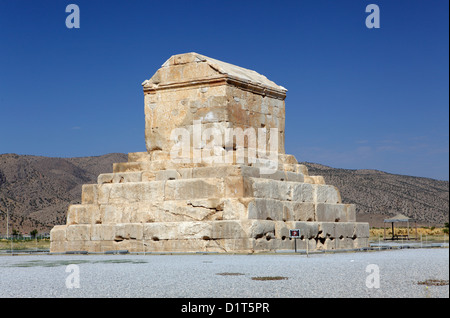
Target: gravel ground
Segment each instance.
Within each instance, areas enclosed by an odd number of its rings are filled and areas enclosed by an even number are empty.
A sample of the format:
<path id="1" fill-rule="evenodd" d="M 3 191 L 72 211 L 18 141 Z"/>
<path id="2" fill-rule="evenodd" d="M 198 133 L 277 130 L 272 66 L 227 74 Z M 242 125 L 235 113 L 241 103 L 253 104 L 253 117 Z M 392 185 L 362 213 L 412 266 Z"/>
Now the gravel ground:
<path id="1" fill-rule="evenodd" d="M 449 251 L 446 247 L 437 249 L 418 249 L 347 253 L 306 255 L 283 254 L 249 255 L 192 254 L 188 255 L 38 255 L 0 256 L 0 297 L 120 297 L 223 298 L 278 298 L 354 297 L 358 298 L 373 297 L 417 297 L 422 298 L 449 297 L 449 286 L 425 286 L 417 283 L 430 279 L 449 281 Z M 75 264 L 79 270 L 79 288 L 66 288 L 66 282 L 76 284 L 71 264 Z M 373 268 L 379 269 L 379 288 L 370 288 L 365 284 L 376 282 L 376 272 Z M 253 280 L 252 277 L 269 277 L 277 276 L 285 278 L 280 280 Z M 379 267 L 366 266 L 373 264 Z"/>

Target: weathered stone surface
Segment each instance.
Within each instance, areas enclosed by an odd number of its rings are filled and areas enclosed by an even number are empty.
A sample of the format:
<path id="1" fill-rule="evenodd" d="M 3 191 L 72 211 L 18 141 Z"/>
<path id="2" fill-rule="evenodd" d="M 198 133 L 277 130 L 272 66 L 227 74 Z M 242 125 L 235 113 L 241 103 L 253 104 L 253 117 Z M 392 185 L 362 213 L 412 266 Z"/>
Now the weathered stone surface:
<path id="1" fill-rule="evenodd" d="M 336 204 L 320 203 L 316 203 L 316 210 L 315 219 L 320 222 L 347 222 L 347 206 L 344 204 Z"/>
<path id="2" fill-rule="evenodd" d="M 77 224 L 73 225 L 68 225 L 67 228 L 66 233 L 66 237 L 67 241 L 90 241 L 90 233 L 91 225 L 85 224 Z"/>
<path id="3" fill-rule="evenodd" d="M 142 182 L 142 171 L 138 171 L 140 172 L 132 172 L 116 173 L 100 174 L 98 177 L 98 184 L 113 183 L 137 182 Z"/>
<path id="4" fill-rule="evenodd" d="M 144 201 L 162 201 L 164 198 L 164 193 L 165 181 L 154 181 L 150 182 L 137 182 L 105 184 L 99 185 L 98 194 L 98 204 L 113 204 L 130 203 Z"/>
<path id="5" fill-rule="evenodd" d="M 167 200 L 188 199 L 218 198 L 224 197 L 224 189 L 223 180 L 216 178 L 210 178 L 204 179 L 194 178 L 196 179 L 191 179 L 169 180 L 165 182 L 164 198 Z"/>
<path id="6" fill-rule="evenodd" d="M 50 232 L 50 241 L 52 242 L 56 242 L 65 241 L 66 239 L 66 233 L 67 225 L 55 225 Z"/>
<path id="7" fill-rule="evenodd" d="M 80 205 L 73 205 L 69 206 L 68 210 L 67 219 L 67 225 L 78 224 L 95 224 L 101 222 L 101 218 L 99 206 L 96 204 L 82 204 Z"/>
<path id="8" fill-rule="evenodd" d="M 283 201 L 284 208 L 283 213 L 283 221 L 316 221 L 315 212 L 315 204 L 310 202 L 297 202 Z"/>
<path id="9" fill-rule="evenodd" d="M 98 185 L 96 184 L 86 184 L 82 186 L 82 194 L 81 203 L 84 204 L 96 204 L 98 201 Z"/>

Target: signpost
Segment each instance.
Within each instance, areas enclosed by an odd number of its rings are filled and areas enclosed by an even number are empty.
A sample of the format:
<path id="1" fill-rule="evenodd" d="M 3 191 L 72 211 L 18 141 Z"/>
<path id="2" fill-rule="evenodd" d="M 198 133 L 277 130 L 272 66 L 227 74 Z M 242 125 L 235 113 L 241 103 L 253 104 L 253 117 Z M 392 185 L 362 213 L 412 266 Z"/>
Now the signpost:
<path id="1" fill-rule="evenodd" d="M 295 253 L 297 253 L 297 246 L 296 242 L 299 237 L 300 239 L 300 229 L 291 229 L 289 232 L 289 236 L 294 239 Z"/>

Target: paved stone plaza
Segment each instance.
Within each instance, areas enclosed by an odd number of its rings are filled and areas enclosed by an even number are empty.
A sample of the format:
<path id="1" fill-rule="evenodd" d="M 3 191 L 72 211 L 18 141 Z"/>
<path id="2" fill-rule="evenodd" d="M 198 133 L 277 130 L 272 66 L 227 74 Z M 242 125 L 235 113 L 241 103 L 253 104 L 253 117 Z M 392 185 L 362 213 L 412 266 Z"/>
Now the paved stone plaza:
<path id="1" fill-rule="evenodd" d="M 354 297 L 358 298 L 373 297 L 417 297 L 422 298 L 449 297 L 449 286 L 427 286 L 417 284 L 430 279 L 449 281 L 449 255 L 448 248 L 434 248 L 432 249 L 414 249 L 367 252 L 305 255 L 283 254 L 250 255 L 198 254 L 160 255 L 39 255 L 13 256 L 0 256 L 0 297 L 129 297 L 236 298 L 281 298 Z M 74 274 L 71 264 L 78 266 L 79 280 L 79 288 L 67 288 L 66 282 L 73 283 L 70 276 Z M 371 269 L 374 265 L 378 266 L 379 288 L 373 285 L 371 277 L 375 272 Z M 285 278 L 278 280 L 253 280 L 254 277 L 278 277 Z"/>

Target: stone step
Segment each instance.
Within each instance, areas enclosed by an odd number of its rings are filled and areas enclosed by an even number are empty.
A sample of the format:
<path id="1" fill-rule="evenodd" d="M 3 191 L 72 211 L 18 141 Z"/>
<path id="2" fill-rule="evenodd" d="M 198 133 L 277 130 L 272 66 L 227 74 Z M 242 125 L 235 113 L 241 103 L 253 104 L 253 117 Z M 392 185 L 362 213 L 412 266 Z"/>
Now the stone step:
<path id="1" fill-rule="evenodd" d="M 174 160 L 154 160 L 150 161 L 136 161 L 120 163 L 113 163 L 113 172 L 115 173 L 132 172 L 147 171 L 156 173 L 157 171 L 174 169 L 175 170 L 186 168 L 197 168 L 208 167 L 213 168 L 223 166 L 244 166 L 256 168 L 262 173 L 264 173 L 268 176 L 279 171 L 285 172 L 286 171 L 301 174 L 308 177 L 308 170 L 306 166 L 301 164 L 285 163 L 279 161 L 275 169 L 275 171 L 271 170 L 270 173 L 264 172 L 266 165 L 260 162 L 249 164 L 243 164 L 238 162 L 224 163 L 217 163 L 213 165 L 203 162 L 198 163 L 192 162 L 181 163 Z"/>
<path id="2" fill-rule="evenodd" d="M 111 183 L 137 182 L 142 181 L 148 181 L 169 180 L 195 178 L 204 178 L 219 177 L 224 178 L 230 176 L 242 176 L 286 181 L 305 182 L 305 177 L 303 173 L 278 170 L 271 174 L 261 174 L 259 168 L 241 165 L 221 165 L 216 167 L 200 167 L 188 168 L 170 169 L 150 171 L 122 172 L 108 173 L 99 175 L 98 180 L 98 184 Z"/>
<path id="3" fill-rule="evenodd" d="M 118 180 L 128 180 L 128 182 L 109 183 L 82 185 L 82 204 L 102 204 L 129 203 L 141 201 L 155 201 L 214 198 L 238 198 L 250 197 L 274 199 L 285 201 L 323 203 L 329 203 L 336 204 L 341 203 L 341 197 L 337 188 L 331 185 L 313 184 L 291 181 L 283 181 L 235 175 L 224 177 L 214 177 L 214 175 L 222 175 L 221 171 L 207 170 L 193 171 L 197 178 L 166 179 L 143 182 L 129 181 L 138 178 L 137 173 L 128 173 L 122 176 L 120 174 L 113 176 L 102 175 L 99 179 L 111 181 Z M 236 174 L 240 173 L 245 175 L 247 169 L 235 169 Z M 168 177 L 171 172 L 178 173 L 174 171 L 165 171 L 164 177 Z M 209 177 L 201 177 L 209 174 Z"/>
<path id="4" fill-rule="evenodd" d="M 67 215 L 67 224 L 94 224 L 135 223 L 164 222 L 197 221 L 228 220 L 267 220 L 280 221 L 351 222 L 355 222 L 355 204 L 336 204 L 284 201 L 262 198 L 206 198 L 204 199 L 192 199 L 157 201 L 141 201 L 104 204 L 76 204 L 69 207 Z"/>
<path id="5" fill-rule="evenodd" d="M 342 223 L 330 222 L 304 222 L 292 221 L 288 222 L 264 220 L 216 220 L 214 221 L 194 221 L 172 222 L 130 223 L 98 224 L 73 224 L 57 227 L 51 234 L 51 241 L 60 239 L 71 240 L 122 240 L 126 239 L 167 240 L 200 239 L 259 238 L 265 237 L 283 239 L 289 237 L 289 229 L 300 229 L 300 239 L 323 238 L 339 239 L 346 238 L 368 238 L 369 230 L 367 223 L 347 222 Z"/>
<path id="6" fill-rule="evenodd" d="M 329 250 L 347 248 L 356 248 L 367 245 L 368 235 L 368 225 L 363 223 L 292 222 L 248 220 L 246 221 L 174 222 L 152 223 L 130 223 L 56 226 L 51 232 L 51 242 L 55 248 L 63 246 L 67 250 L 92 250 L 92 244 L 102 246 L 103 250 L 126 249 L 136 252 L 143 251 L 207 251 L 206 247 L 216 244 L 220 252 L 244 250 L 266 250 L 293 249 L 293 240 L 289 238 L 289 229 L 299 229 L 301 236 L 297 241 L 297 249 L 305 249 L 308 243 L 311 250 L 318 249 Z M 159 249 L 157 245 L 164 245 L 164 249 Z M 124 248 L 127 244 L 131 248 Z"/>

